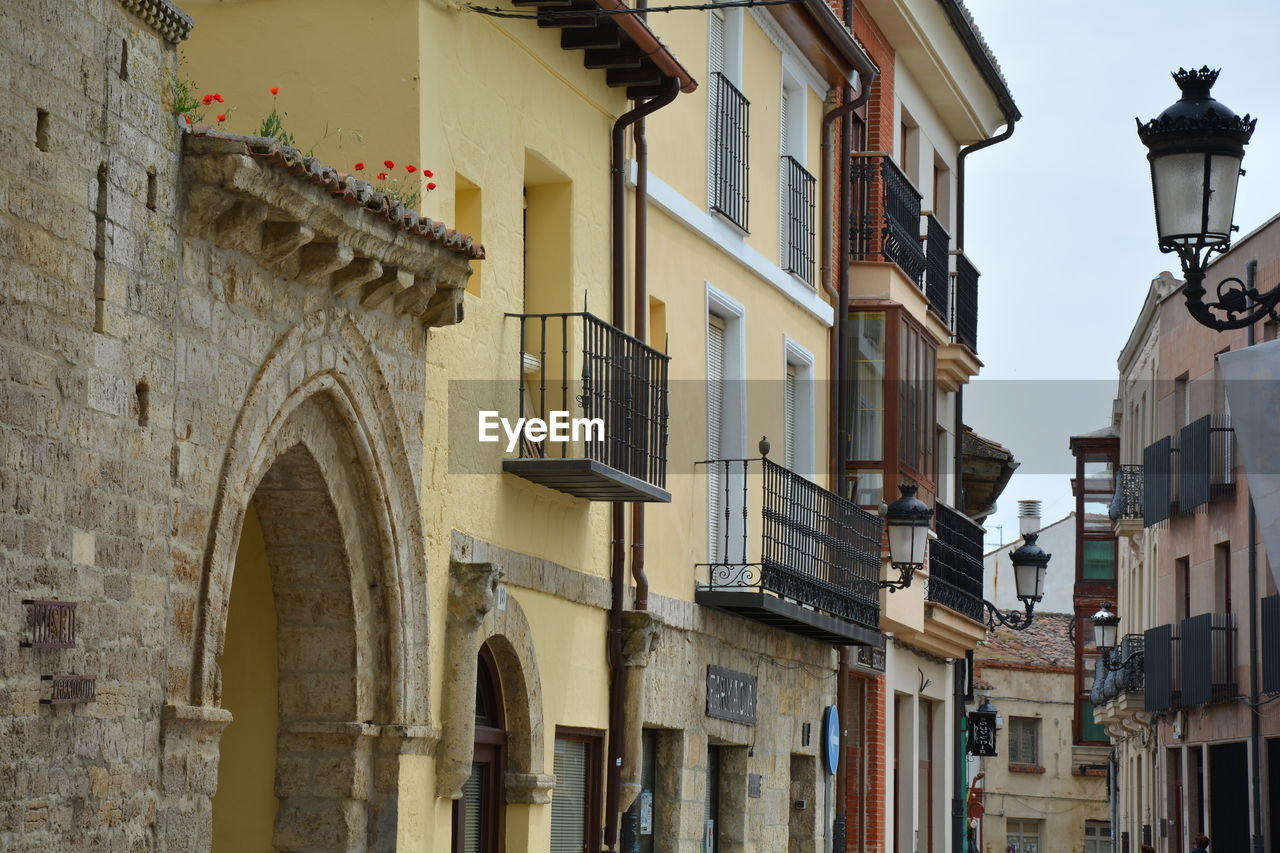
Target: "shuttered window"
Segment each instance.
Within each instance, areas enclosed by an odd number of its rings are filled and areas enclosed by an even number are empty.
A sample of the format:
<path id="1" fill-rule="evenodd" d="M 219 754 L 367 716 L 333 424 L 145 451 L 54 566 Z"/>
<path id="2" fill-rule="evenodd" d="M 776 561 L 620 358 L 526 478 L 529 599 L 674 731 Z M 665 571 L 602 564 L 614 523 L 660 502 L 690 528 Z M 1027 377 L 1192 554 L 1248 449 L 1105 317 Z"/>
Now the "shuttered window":
<path id="1" fill-rule="evenodd" d="M 786 157 L 791 154 L 790 131 L 791 92 L 784 86 L 782 90 L 779 111 L 779 191 L 779 238 L 780 242 L 779 253 L 780 265 L 786 267 L 790 240 L 788 230 L 790 207 L 790 193 L 788 169 L 790 164 Z"/>
<path id="2" fill-rule="evenodd" d="M 491 768 L 486 764 L 472 764 L 472 771 L 463 787 L 463 805 L 462 809 L 463 839 L 461 850 L 465 853 L 480 853 L 482 840 L 483 802 L 484 793 L 488 788 L 486 777 Z"/>
<path id="3" fill-rule="evenodd" d="M 589 775 L 588 759 L 590 752 L 588 741 L 559 738 L 555 740 L 554 769 L 556 780 L 552 801 L 551 853 L 585 853 L 587 841 L 587 810 Z"/>
<path id="4" fill-rule="evenodd" d="M 719 86 L 709 85 L 706 89 L 708 93 L 708 123 L 707 146 L 708 182 L 708 199 L 714 199 L 719 182 L 719 143 L 716 118 L 719 106 L 718 100 Z M 714 81 L 713 74 L 724 74 L 726 21 L 724 9 L 711 9 L 709 15 L 708 72 L 707 81 Z"/>
<path id="5" fill-rule="evenodd" d="M 725 395 L 725 370 L 726 332 L 724 319 L 710 314 L 708 324 L 707 400 L 708 446 L 707 460 L 723 459 Z M 724 558 L 724 528 L 725 490 L 724 473 L 721 466 L 709 465 L 708 470 L 708 525 L 709 555 L 712 563 Z"/>
<path id="6" fill-rule="evenodd" d="M 1039 765 L 1038 745 L 1040 721 L 1036 718 L 1011 717 L 1009 725 L 1009 762 L 1018 764 Z"/>
<path id="7" fill-rule="evenodd" d="M 797 416 L 797 367 L 788 363 L 784 383 L 784 422 L 783 426 L 784 448 L 784 465 L 790 470 L 794 471 L 796 462 Z"/>

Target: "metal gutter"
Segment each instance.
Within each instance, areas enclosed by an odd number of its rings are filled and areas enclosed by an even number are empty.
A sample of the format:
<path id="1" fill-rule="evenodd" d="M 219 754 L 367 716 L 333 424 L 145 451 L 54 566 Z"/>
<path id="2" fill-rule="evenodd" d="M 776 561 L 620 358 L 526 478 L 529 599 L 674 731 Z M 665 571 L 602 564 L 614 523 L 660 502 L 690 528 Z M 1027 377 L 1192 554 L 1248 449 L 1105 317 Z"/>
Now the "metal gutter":
<path id="1" fill-rule="evenodd" d="M 665 76 L 679 80 L 680 92 L 689 93 L 695 91 L 698 85 L 696 80 L 661 42 L 648 26 L 637 14 L 621 14 L 610 16 L 620 29 L 646 57 L 650 59 Z M 623 10 L 632 8 L 620 0 L 595 0 L 598 7 L 607 11 Z"/>

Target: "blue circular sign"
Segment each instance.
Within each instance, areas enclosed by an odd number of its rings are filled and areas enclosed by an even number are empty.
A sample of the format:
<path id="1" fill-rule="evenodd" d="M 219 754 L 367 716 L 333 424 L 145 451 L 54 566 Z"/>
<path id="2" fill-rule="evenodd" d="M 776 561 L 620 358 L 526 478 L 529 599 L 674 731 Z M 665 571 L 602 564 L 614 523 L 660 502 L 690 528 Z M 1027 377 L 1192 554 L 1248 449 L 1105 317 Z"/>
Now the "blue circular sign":
<path id="1" fill-rule="evenodd" d="M 836 774 L 839 763 L 840 739 L 840 728 L 838 710 L 835 706 L 829 706 L 824 710 L 823 727 L 823 757 L 828 773 Z"/>

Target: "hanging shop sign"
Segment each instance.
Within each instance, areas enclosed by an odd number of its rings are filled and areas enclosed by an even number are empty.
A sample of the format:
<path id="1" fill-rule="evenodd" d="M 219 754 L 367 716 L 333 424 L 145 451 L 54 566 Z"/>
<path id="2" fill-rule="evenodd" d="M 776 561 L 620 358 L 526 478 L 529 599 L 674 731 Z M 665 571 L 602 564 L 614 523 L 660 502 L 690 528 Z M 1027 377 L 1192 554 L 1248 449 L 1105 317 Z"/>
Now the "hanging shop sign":
<path id="1" fill-rule="evenodd" d="M 713 717 L 754 726 L 756 722 L 757 680 L 755 676 L 726 669 L 710 664 L 707 670 L 707 693 L 706 716 Z"/>
<path id="2" fill-rule="evenodd" d="M 969 712 L 967 732 L 968 738 L 968 753 L 975 756 L 990 757 L 996 756 L 996 709 L 988 702 L 984 700 L 983 704 L 976 710 Z"/>

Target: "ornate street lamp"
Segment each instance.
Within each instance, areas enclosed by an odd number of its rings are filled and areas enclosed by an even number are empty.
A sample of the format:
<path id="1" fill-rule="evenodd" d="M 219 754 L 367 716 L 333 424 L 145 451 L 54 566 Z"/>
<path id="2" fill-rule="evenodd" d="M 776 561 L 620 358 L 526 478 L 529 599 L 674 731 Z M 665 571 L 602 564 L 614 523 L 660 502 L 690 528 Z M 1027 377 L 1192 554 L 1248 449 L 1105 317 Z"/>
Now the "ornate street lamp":
<path id="1" fill-rule="evenodd" d="M 1217 284 L 1212 300 L 1205 302 L 1205 270 L 1212 257 L 1230 249 L 1230 234 L 1237 228 L 1232 224 L 1241 160 L 1257 121 L 1249 116 L 1240 117 L 1209 95 L 1220 71 L 1203 67 L 1198 70 L 1180 69 L 1172 75 L 1182 92 L 1182 98 L 1146 124 L 1138 120 L 1138 134 L 1149 151 L 1159 248 L 1178 255 L 1185 279 L 1183 292 L 1189 312 L 1199 323 L 1219 331 L 1245 327 L 1267 316 L 1279 319 L 1280 285 L 1263 294 L 1256 289 L 1250 274 L 1248 283 L 1230 276 Z"/>
<path id="2" fill-rule="evenodd" d="M 1143 657 L 1143 651 L 1139 650 L 1122 659 L 1114 653 L 1118 646 L 1118 628 L 1121 618 L 1111 609 L 1112 605 L 1107 603 L 1090 618 L 1093 625 L 1095 645 L 1102 654 L 1101 663 L 1108 671 L 1119 671 L 1126 668 L 1131 664 L 1140 665 Z"/>
<path id="3" fill-rule="evenodd" d="M 1009 556 L 1014 568 L 1016 595 L 1024 604 L 1025 611 L 1022 615 L 1015 611 L 1005 614 L 989 601 L 983 601 L 988 615 L 987 624 L 992 630 L 1001 625 L 1014 630 L 1025 630 L 1031 623 L 1035 604 L 1043 598 L 1045 576 L 1051 556 L 1037 544 L 1038 534 L 1028 533 L 1024 535 L 1024 543 Z"/>
<path id="4" fill-rule="evenodd" d="M 899 571 L 899 578 L 895 580 L 883 580 L 878 583 L 881 588 L 887 588 L 892 592 L 909 587 L 914 572 L 922 568 L 933 510 L 916 496 L 917 486 L 913 484 L 903 484 L 899 486 L 901 496 L 886 507 L 884 515 L 888 531 L 891 566 Z"/>
<path id="5" fill-rule="evenodd" d="M 997 756 L 996 746 L 997 710 L 990 702 L 988 697 L 984 697 L 981 705 L 976 710 L 968 712 L 968 753 L 975 756 L 990 757 Z"/>

